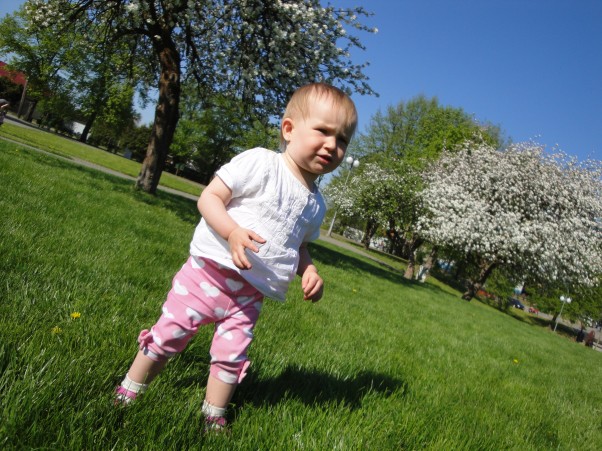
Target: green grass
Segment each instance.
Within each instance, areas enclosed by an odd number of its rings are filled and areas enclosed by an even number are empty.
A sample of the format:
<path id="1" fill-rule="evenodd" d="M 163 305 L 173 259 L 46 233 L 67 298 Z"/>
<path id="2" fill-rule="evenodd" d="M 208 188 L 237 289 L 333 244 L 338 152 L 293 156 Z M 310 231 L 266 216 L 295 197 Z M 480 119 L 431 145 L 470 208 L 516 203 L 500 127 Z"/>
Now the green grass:
<path id="1" fill-rule="evenodd" d="M 76 158 L 96 164 L 136 178 L 140 172 L 140 163 L 80 142 L 36 128 L 18 126 L 6 121 L 0 129 L 0 136 L 68 158 Z M 164 171 L 161 176 L 160 185 L 195 195 L 200 193 L 203 186 L 197 183 Z"/>
<path id="2" fill-rule="evenodd" d="M 550 332 L 476 302 L 467 303 L 451 290 L 404 281 L 399 272 L 320 241 L 310 247 L 327 285 L 325 298 L 317 304 L 302 302 L 298 279 L 292 286 L 287 303 L 266 302 L 250 354 L 252 369 L 233 399 L 231 433 L 205 437 L 200 435 L 200 410 L 208 369 L 211 328 L 202 329 L 185 352 L 175 358 L 143 397 L 129 409 L 115 409 L 110 396 L 135 355 L 137 333 L 155 321 L 172 276 L 184 262 L 198 215 L 194 202 L 162 193 L 155 197 L 134 191 L 131 183 L 0 141 L 0 409 L 0 448 L 5 449 L 305 449 L 318 450 L 483 449 L 598 449 L 602 440 L 600 373 L 602 355 Z M 72 312 L 81 312 L 81 318 L 71 319 Z"/>

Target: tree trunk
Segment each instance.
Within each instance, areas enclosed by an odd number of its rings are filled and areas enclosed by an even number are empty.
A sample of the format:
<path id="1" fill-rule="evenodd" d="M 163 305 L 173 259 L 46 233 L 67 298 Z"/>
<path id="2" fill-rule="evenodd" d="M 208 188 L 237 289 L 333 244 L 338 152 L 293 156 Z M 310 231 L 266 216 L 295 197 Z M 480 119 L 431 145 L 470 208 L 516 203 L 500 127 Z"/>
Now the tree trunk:
<path id="1" fill-rule="evenodd" d="M 93 124 L 98 114 L 98 110 L 94 108 L 94 110 L 86 122 L 85 126 L 79 139 L 80 142 L 85 143 L 87 142 L 88 135 Z"/>
<path id="2" fill-rule="evenodd" d="M 368 249 L 370 245 L 371 240 L 375 233 L 378 227 L 376 221 L 372 220 L 373 219 L 368 219 L 367 223 L 365 228 L 364 235 L 361 242 L 365 249 Z"/>
<path id="3" fill-rule="evenodd" d="M 417 275 L 417 279 L 421 282 L 425 282 L 425 281 L 433 266 L 435 261 L 438 249 L 435 245 L 432 249 L 423 265 L 420 267 L 421 271 Z"/>
<path id="4" fill-rule="evenodd" d="M 390 244 L 389 249 L 389 253 L 397 256 L 401 256 L 404 246 L 405 240 L 401 234 L 396 230 L 394 221 L 389 221 L 389 229 L 386 233 Z"/>
<path id="5" fill-rule="evenodd" d="M 179 105 L 181 85 L 180 77 L 181 73 L 180 62 L 180 56 L 173 42 L 170 40 L 157 50 L 161 67 L 161 73 L 159 85 L 159 97 L 155 111 L 155 116 L 150 139 L 140 173 L 136 182 L 136 187 L 151 194 L 155 194 L 173 138 L 179 117 Z M 165 35 L 162 41 L 166 41 Z"/>
<path id="6" fill-rule="evenodd" d="M 433 246 L 431 251 L 425 262 L 424 266 L 427 273 L 431 271 L 434 265 L 437 255 L 438 251 L 438 247 L 437 246 Z"/>
<path id="7" fill-rule="evenodd" d="M 475 296 L 478 291 L 484 284 L 491 273 L 495 268 L 497 266 L 497 262 L 483 262 L 480 267 L 480 271 L 478 277 L 476 281 L 470 280 L 468 282 L 468 288 L 466 292 L 462 294 L 462 299 L 469 301 Z"/>
<path id="8" fill-rule="evenodd" d="M 422 239 L 417 237 L 413 237 L 412 240 L 406 242 L 408 247 L 408 264 L 406 269 L 404 273 L 404 278 L 411 280 L 414 276 L 415 272 L 415 266 L 416 262 L 415 259 L 418 248 L 422 245 L 423 241 Z"/>
<path id="9" fill-rule="evenodd" d="M 33 115 L 36 107 L 37 105 L 37 101 L 32 101 L 34 102 L 29 102 L 27 108 L 26 112 L 24 114 L 24 120 L 31 123 L 33 119 Z"/>

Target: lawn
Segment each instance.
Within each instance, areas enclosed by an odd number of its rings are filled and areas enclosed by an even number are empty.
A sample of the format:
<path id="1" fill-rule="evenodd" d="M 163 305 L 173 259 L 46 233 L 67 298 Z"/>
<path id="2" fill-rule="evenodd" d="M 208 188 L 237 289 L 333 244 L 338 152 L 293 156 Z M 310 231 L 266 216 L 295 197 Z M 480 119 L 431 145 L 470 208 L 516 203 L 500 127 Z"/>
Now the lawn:
<path id="1" fill-rule="evenodd" d="M 452 289 L 404 281 L 399 272 L 319 240 L 310 248 L 326 282 L 325 298 L 317 304 L 303 302 L 297 279 L 285 304 L 267 300 L 250 354 L 252 364 L 248 376 L 235 395 L 230 413 L 231 427 L 228 434 L 201 436 L 200 413 L 209 361 L 210 328 L 202 329 L 185 352 L 175 358 L 147 393 L 129 409 L 113 408 L 110 396 L 135 355 L 137 332 L 155 322 L 172 277 L 186 258 L 189 241 L 198 218 L 195 202 L 164 193 L 152 197 L 134 190 L 130 182 L 84 168 L 0 140 L 0 275 L 0 448 L 5 449 L 303 449 L 318 450 L 483 449 L 599 449 L 602 442 L 602 393 L 599 382 L 602 354 L 479 303 L 462 301 Z"/>
<path id="2" fill-rule="evenodd" d="M 0 129 L 0 136 L 68 158 L 75 158 L 90 162 L 132 177 L 137 177 L 140 172 L 140 163 L 110 152 L 102 150 L 56 134 L 32 127 L 22 127 L 7 121 Z M 200 184 L 164 171 L 161 176 L 160 185 L 195 195 L 199 194 L 202 188 Z"/>

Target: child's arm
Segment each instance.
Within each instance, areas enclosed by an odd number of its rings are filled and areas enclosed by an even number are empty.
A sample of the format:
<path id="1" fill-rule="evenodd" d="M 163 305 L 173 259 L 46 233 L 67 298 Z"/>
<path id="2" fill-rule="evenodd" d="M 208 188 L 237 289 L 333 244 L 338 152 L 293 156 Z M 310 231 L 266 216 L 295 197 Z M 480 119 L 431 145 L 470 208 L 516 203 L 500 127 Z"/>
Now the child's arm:
<path id="1" fill-rule="evenodd" d="M 310 300 L 313 302 L 319 301 L 323 295 L 323 287 L 324 283 L 317 270 L 309 253 L 306 243 L 303 243 L 299 250 L 300 259 L 297 273 L 302 279 L 302 288 L 305 300 Z"/>
<path id="2" fill-rule="evenodd" d="M 266 243 L 263 238 L 251 230 L 240 227 L 230 216 L 227 212 L 226 207 L 231 200 L 232 194 L 230 189 L 219 177 L 215 177 L 203 191 L 197 203 L 198 209 L 208 225 L 224 239 L 228 241 L 229 244 L 233 262 L 239 269 L 250 269 L 252 266 L 249 262 L 245 254 L 245 249 L 247 248 L 254 252 L 260 251 L 253 242 Z"/>

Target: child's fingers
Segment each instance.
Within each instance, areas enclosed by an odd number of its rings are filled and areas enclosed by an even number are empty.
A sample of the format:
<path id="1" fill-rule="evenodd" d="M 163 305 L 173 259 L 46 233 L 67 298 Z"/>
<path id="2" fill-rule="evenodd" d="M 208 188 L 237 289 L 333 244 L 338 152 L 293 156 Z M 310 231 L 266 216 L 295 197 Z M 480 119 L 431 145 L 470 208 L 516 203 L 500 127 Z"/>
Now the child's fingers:
<path id="1" fill-rule="evenodd" d="M 259 252 L 259 248 L 255 245 L 253 241 L 249 240 L 244 243 L 244 247 L 247 248 L 256 253 Z"/>
<path id="2" fill-rule="evenodd" d="M 261 244 L 265 243 L 266 241 L 266 240 L 252 230 L 249 230 L 249 237 L 253 240 Z"/>
<path id="3" fill-rule="evenodd" d="M 242 269 L 251 269 L 252 266 L 248 260 L 245 254 L 245 249 L 242 245 L 241 248 L 236 250 L 232 252 L 232 258 L 233 262 L 237 268 Z"/>
<path id="4" fill-rule="evenodd" d="M 314 279 L 310 278 L 304 281 L 302 288 L 304 293 L 304 300 L 311 300 L 315 302 L 321 298 L 321 293 L 323 285 L 321 279 Z"/>
<path id="5" fill-rule="evenodd" d="M 320 284 L 320 286 L 317 286 L 304 296 L 304 300 L 311 300 L 312 302 L 316 302 L 320 300 L 322 297 L 323 292 L 323 288 Z"/>

